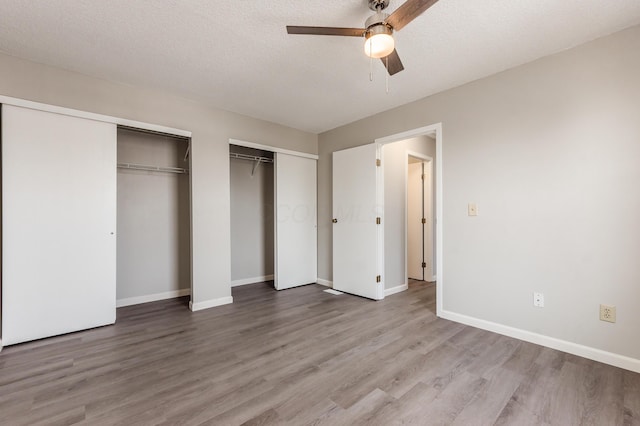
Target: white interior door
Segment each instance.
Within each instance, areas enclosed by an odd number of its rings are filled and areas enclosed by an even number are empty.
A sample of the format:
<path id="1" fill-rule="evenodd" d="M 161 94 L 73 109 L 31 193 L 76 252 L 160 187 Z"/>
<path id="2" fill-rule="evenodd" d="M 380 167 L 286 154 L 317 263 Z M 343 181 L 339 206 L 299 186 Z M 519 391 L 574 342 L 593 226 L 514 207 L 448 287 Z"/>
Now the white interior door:
<path id="1" fill-rule="evenodd" d="M 7 345 L 104 325 L 115 323 L 116 305 L 116 125 L 19 107 L 2 105 L 2 344 Z"/>
<path id="2" fill-rule="evenodd" d="M 375 143 L 354 148 L 333 152 L 333 287 L 337 290 L 377 300 L 384 298 L 383 265 L 383 226 L 377 224 L 377 218 L 382 218 L 383 209 L 380 167 L 376 166 L 379 150 Z"/>
<path id="3" fill-rule="evenodd" d="M 433 161 L 428 161 L 424 163 L 424 175 L 425 175 L 423 196 L 424 202 L 424 207 L 426 222 L 424 229 L 424 255 L 426 266 L 424 272 L 426 281 L 435 281 L 435 261 L 434 257 L 435 251 L 434 239 L 435 229 L 435 217 L 433 205 Z"/>
<path id="4" fill-rule="evenodd" d="M 424 216 L 423 189 L 423 162 L 411 162 L 408 164 L 407 179 L 407 270 L 408 278 L 424 280 L 424 269 L 422 265 L 425 260 L 424 245 L 424 231 L 425 225 L 421 222 Z"/>
<path id="5" fill-rule="evenodd" d="M 274 183 L 275 201 L 275 263 L 274 284 L 276 289 L 280 290 L 317 282 L 317 211 L 316 207 L 317 199 L 317 183 L 317 160 L 281 153 L 274 153 L 275 178 Z"/>

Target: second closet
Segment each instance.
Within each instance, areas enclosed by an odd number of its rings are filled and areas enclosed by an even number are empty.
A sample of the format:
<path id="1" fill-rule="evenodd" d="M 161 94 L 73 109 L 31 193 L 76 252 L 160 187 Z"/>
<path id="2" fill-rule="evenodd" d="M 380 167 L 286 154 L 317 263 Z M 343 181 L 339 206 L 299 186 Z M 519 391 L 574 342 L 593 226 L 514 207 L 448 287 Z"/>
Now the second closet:
<path id="1" fill-rule="evenodd" d="M 230 186 L 231 210 L 231 285 L 235 286 L 273 280 L 274 276 L 274 178 L 273 153 L 234 145 L 230 145 Z"/>
<path id="2" fill-rule="evenodd" d="M 230 182 L 231 278 L 232 286 L 268 281 L 273 280 L 273 287 L 279 290 L 317 282 L 317 214 L 316 209 L 317 155 L 276 149 L 256 144 L 239 145 L 230 142 L 229 150 L 230 160 Z"/>

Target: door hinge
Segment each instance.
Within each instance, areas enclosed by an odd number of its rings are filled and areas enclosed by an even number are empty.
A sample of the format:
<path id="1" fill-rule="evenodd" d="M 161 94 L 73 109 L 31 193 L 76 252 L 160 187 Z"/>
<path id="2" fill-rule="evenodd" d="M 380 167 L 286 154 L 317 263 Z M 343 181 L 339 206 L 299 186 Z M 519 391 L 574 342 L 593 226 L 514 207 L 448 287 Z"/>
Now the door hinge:
<path id="1" fill-rule="evenodd" d="M 427 175 L 423 174 L 421 176 L 422 181 L 423 180 L 425 180 L 425 176 Z"/>
<path id="2" fill-rule="evenodd" d="M 379 167 L 381 166 L 381 161 L 380 159 L 376 159 L 376 166 Z"/>
<path id="3" fill-rule="evenodd" d="M 426 262 L 422 262 L 422 268 L 426 268 L 427 267 Z"/>
<path id="4" fill-rule="evenodd" d="M 376 218 L 376 223 L 377 225 L 381 224 L 381 218 L 379 217 Z"/>
<path id="5" fill-rule="evenodd" d="M 380 283 L 381 281 L 381 277 L 382 276 L 378 275 L 376 277 L 376 283 Z"/>
<path id="6" fill-rule="evenodd" d="M 426 224 L 426 218 L 422 218 L 421 222 L 422 220 L 422 224 Z"/>

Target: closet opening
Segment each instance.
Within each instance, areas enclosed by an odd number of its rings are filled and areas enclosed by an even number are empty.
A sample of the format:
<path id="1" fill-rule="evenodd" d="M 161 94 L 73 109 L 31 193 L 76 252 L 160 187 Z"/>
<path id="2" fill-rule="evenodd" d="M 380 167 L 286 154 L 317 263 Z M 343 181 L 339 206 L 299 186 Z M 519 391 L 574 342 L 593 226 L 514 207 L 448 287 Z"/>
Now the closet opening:
<path id="1" fill-rule="evenodd" d="M 274 152 L 229 144 L 230 166 L 230 209 L 231 255 L 231 287 L 263 282 L 274 288 L 275 259 L 274 254 L 275 243 L 274 238 L 274 196 L 275 192 L 274 179 Z"/>
<path id="2" fill-rule="evenodd" d="M 117 307 L 185 296 L 191 294 L 190 211 L 190 181 L 189 177 L 190 161 L 190 139 L 167 134 L 119 126 L 117 132 L 117 244 L 116 283 Z M 183 303 L 188 307 L 188 298 Z"/>

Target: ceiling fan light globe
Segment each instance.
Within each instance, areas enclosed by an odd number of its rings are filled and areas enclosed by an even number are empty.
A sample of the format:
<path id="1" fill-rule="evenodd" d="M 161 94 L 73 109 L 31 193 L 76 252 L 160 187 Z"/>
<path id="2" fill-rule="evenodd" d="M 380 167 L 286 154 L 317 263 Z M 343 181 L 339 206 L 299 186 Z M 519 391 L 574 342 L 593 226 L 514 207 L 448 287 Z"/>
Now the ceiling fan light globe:
<path id="1" fill-rule="evenodd" d="M 375 58 L 383 58 L 387 56 L 393 52 L 395 48 L 395 43 L 393 38 L 390 34 L 386 34 L 382 33 L 373 35 L 366 40 L 364 46 L 365 54 L 370 57 Z"/>

